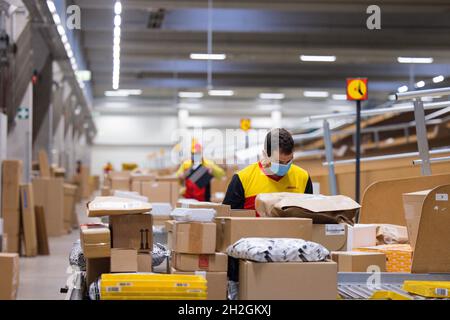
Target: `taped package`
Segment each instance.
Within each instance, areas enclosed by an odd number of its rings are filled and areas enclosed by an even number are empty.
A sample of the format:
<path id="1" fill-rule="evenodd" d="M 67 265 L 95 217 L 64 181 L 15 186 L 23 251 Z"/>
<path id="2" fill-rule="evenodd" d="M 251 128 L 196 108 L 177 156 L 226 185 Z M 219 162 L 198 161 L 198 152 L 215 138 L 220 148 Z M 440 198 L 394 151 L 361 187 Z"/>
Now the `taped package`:
<path id="1" fill-rule="evenodd" d="M 387 272 L 401 272 L 410 273 L 412 264 L 412 254 L 413 252 L 409 244 L 394 244 L 390 245 L 384 245 L 369 247 L 360 248 L 354 249 L 355 251 L 374 252 L 381 252 L 385 254 L 387 259 L 386 266 Z"/>
<path id="2" fill-rule="evenodd" d="M 403 226 L 388 224 L 376 224 L 376 233 L 377 245 L 392 244 L 408 244 L 409 242 L 407 228 Z"/>
<path id="3" fill-rule="evenodd" d="M 216 211 L 213 209 L 197 208 L 199 209 L 189 208 L 177 208 L 172 211 L 170 216 L 177 221 L 184 222 L 212 222 L 216 215 Z"/>
<path id="4" fill-rule="evenodd" d="M 353 220 L 360 207 L 360 205 L 349 197 L 341 195 L 332 196 L 290 193 L 283 192 L 281 193 L 264 193 L 260 194 L 256 197 L 255 204 L 256 211 L 262 216 L 283 217 L 291 217 L 308 218 L 312 219 L 314 224 L 322 224 L 345 223 L 353 225 Z"/>
<path id="5" fill-rule="evenodd" d="M 423 297 L 430 298 L 450 298 L 450 281 L 418 281 L 408 280 L 403 283 L 403 290 L 413 294 L 419 295 Z"/>
<path id="6" fill-rule="evenodd" d="M 87 203 L 87 213 L 88 217 L 96 217 L 117 215 L 130 214 L 138 214 L 145 213 L 151 211 L 152 207 L 150 203 L 140 201 L 126 198 L 114 197 L 97 197 L 92 201 Z"/>

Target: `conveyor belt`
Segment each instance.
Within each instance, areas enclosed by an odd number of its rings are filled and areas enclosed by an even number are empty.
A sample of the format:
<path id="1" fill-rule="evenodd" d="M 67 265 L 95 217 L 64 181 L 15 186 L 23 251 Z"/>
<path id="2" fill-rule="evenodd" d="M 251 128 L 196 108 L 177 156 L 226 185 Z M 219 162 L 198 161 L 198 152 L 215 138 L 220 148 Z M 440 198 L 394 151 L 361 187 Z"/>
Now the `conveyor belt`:
<path id="1" fill-rule="evenodd" d="M 419 280 L 442 281 L 450 281 L 450 274 L 420 274 L 398 273 L 380 273 L 378 278 L 378 276 L 371 273 L 338 273 L 338 293 L 342 299 L 369 299 L 376 290 L 395 292 L 409 298 L 416 300 L 422 300 L 425 298 L 418 296 L 409 294 L 401 289 L 404 281 L 407 280 Z M 380 283 L 376 285 L 372 281 L 377 278 L 380 280 Z"/>

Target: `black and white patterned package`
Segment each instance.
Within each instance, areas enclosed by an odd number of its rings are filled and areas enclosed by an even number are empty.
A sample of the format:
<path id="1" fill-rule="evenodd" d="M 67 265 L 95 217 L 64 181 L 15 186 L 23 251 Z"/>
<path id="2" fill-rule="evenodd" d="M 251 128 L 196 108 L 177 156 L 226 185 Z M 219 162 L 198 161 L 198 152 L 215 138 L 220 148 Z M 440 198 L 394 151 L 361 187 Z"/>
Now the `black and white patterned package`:
<path id="1" fill-rule="evenodd" d="M 320 244 L 300 239 L 288 238 L 243 238 L 227 248 L 227 254 L 233 258 L 249 260 L 257 262 L 317 262 L 326 260 L 329 257 L 330 253 L 327 249 Z"/>
<path id="2" fill-rule="evenodd" d="M 100 279 L 95 280 L 97 281 L 93 281 L 89 287 L 89 296 L 90 300 L 100 300 Z"/>
<path id="3" fill-rule="evenodd" d="M 152 265 L 153 267 L 158 266 L 162 264 L 166 258 L 170 256 L 170 251 L 163 245 L 159 243 L 155 243 L 153 246 L 152 257 Z"/>
<path id="4" fill-rule="evenodd" d="M 80 240 L 76 240 L 78 241 L 74 242 L 69 256 L 69 263 L 74 269 L 82 271 L 86 271 L 86 262 L 81 245 L 81 244 Z"/>

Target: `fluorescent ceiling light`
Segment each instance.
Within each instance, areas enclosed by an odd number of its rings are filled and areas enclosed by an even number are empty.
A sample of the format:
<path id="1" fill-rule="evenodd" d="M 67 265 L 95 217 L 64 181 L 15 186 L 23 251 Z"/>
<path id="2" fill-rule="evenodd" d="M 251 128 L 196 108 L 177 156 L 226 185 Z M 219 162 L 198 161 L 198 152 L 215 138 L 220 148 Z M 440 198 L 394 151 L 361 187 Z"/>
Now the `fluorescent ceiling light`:
<path id="1" fill-rule="evenodd" d="M 310 62 L 332 62 L 336 61 L 336 56 L 328 56 L 310 55 L 300 55 L 300 59 L 301 61 Z"/>
<path id="2" fill-rule="evenodd" d="M 304 97 L 321 98 L 327 98 L 329 95 L 330 94 L 326 91 L 304 91 L 303 93 Z"/>
<path id="3" fill-rule="evenodd" d="M 425 102 L 429 102 L 433 101 L 433 97 L 421 97 L 421 101 Z"/>
<path id="4" fill-rule="evenodd" d="M 400 63 L 431 63 L 433 62 L 433 58 L 429 57 L 398 57 L 397 60 Z"/>
<path id="5" fill-rule="evenodd" d="M 116 15 L 120 15 L 122 12 L 122 5 L 120 1 L 117 1 L 115 4 L 114 11 Z"/>
<path id="6" fill-rule="evenodd" d="M 120 15 L 116 15 L 114 19 L 114 24 L 116 27 L 120 27 L 121 25 L 121 17 Z"/>
<path id="7" fill-rule="evenodd" d="M 179 92 L 178 95 L 181 98 L 201 98 L 203 97 L 203 93 L 201 92 Z"/>
<path id="8" fill-rule="evenodd" d="M 438 83 L 444 81 L 444 76 L 440 75 L 440 76 L 435 77 L 432 79 L 433 83 Z"/>
<path id="9" fill-rule="evenodd" d="M 63 35 L 62 34 L 61 39 L 63 43 L 64 44 L 68 42 L 68 39 L 66 35 Z"/>
<path id="10" fill-rule="evenodd" d="M 140 95 L 142 94 L 142 90 L 138 89 L 120 89 L 122 90 L 110 91 L 106 91 L 104 92 L 105 96 L 110 97 L 126 97 L 132 95 Z"/>
<path id="11" fill-rule="evenodd" d="M 285 94 L 281 93 L 260 93 L 259 98 L 262 99 L 279 100 L 283 99 L 285 98 Z"/>
<path id="12" fill-rule="evenodd" d="M 424 81 L 420 81 L 416 83 L 415 86 L 417 88 L 421 88 L 425 86 L 425 82 Z"/>
<path id="13" fill-rule="evenodd" d="M 234 91 L 232 90 L 209 90 L 208 94 L 211 96 L 232 96 L 234 95 Z"/>
<path id="14" fill-rule="evenodd" d="M 226 58 L 226 54 L 211 54 L 195 53 L 191 53 L 190 56 L 191 59 L 196 60 L 225 60 Z"/>
<path id="15" fill-rule="evenodd" d="M 345 94 L 332 94 L 332 99 L 335 100 L 347 100 L 347 95 Z"/>
<path id="16" fill-rule="evenodd" d="M 407 92 L 408 90 L 408 86 L 404 85 L 405 86 L 402 86 L 398 88 L 398 92 L 403 93 L 403 92 Z"/>
<path id="17" fill-rule="evenodd" d="M 61 37 L 62 36 L 66 34 L 64 27 L 62 25 L 58 25 L 57 28 L 57 30 Z"/>
<path id="18" fill-rule="evenodd" d="M 47 3 L 47 5 L 49 9 L 52 14 L 56 12 L 56 8 L 54 2 L 50 0 L 48 0 Z"/>
<path id="19" fill-rule="evenodd" d="M 388 96 L 388 99 L 391 101 L 395 101 L 396 100 L 396 96 L 393 94 L 392 94 Z"/>
<path id="20" fill-rule="evenodd" d="M 121 27 L 117 26 L 114 28 L 114 37 L 120 37 L 121 35 Z"/>
<path id="21" fill-rule="evenodd" d="M 55 23 L 57 25 L 61 24 L 61 21 L 59 16 L 58 13 L 54 12 L 52 16 Z"/>

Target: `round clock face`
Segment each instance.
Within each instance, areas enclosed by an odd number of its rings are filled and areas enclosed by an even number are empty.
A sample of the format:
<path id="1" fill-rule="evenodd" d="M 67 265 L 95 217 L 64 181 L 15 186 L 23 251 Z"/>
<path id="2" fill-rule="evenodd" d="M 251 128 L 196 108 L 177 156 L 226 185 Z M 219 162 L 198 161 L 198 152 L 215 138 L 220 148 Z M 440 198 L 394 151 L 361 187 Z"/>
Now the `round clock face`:
<path id="1" fill-rule="evenodd" d="M 347 89 L 348 96 L 355 100 L 360 100 L 366 97 L 367 89 L 366 83 L 362 80 L 358 79 L 354 79 L 356 80 L 353 80 L 348 84 Z"/>

